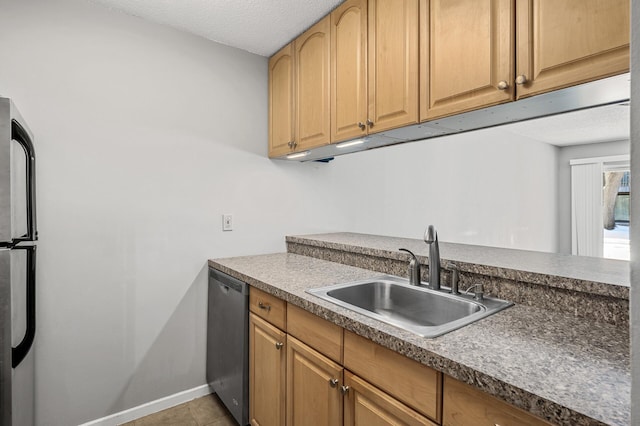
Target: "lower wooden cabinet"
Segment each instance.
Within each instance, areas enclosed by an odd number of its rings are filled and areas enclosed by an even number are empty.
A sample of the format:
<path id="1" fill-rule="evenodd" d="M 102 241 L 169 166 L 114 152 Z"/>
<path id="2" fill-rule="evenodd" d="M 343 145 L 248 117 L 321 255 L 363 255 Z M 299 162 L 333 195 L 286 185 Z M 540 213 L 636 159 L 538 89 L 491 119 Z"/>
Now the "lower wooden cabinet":
<path id="1" fill-rule="evenodd" d="M 287 425 L 292 426 L 316 425 L 321 426 L 333 426 L 342 424 L 342 395 L 341 391 L 343 371 L 343 367 L 293 337 L 288 336 L 287 359 Z"/>
<path id="2" fill-rule="evenodd" d="M 352 373 L 344 371 L 345 380 L 344 421 L 344 426 L 364 426 L 419 425 L 438 426 L 419 413 L 403 404 Z"/>
<path id="3" fill-rule="evenodd" d="M 286 334 L 282 331 L 250 312 L 249 331 L 250 348 L 249 361 L 250 381 L 249 386 L 250 421 L 253 426 L 280 426 L 285 424 L 286 348 Z"/>
<path id="4" fill-rule="evenodd" d="M 551 423 L 388 349 L 274 297 L 251 289 L 254 301 L 251 305 L 249 341 L 250 385 L 249 393 L 251 426 L 364 426 L 409 425 L 446 426 L 547 426 Z M 282 328 L 289 330 L 289 335 Z"/>
<path id="5" fill-rule="evenodd" d="M 547 426 L 551 424 L 503 401 L 497 399 L 466 384 L 445 375 L 443 387 L 444 391 L 443 426 L 493 426 L 497 425 L 504 426 Z"/>

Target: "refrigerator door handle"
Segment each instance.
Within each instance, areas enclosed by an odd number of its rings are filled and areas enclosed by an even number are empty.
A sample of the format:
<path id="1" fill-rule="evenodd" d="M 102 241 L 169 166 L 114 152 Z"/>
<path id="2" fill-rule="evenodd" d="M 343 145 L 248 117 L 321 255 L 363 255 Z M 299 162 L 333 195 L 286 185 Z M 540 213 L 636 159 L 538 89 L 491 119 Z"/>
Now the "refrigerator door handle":
<path id="1" fill-rule="evenodd" d="M 35 149 L 28 133 L 16 120 L 12 120 L 11 133 L 12 139 L 19 143 L 25 152 L 26 156 L 26 190 L 27 228 L 27 234 L 21 237 L 14 239 L 14 244 L 23 241 L 36 241 L 38 237 L 37 233 L 36 214 L 35 168 Z"/>
<path id="2" fill-rule="evenodd" d="M 16 246 L 12 250 L 27 250 L 27 260 L 26 306 L 26 329 L 24 337 L 18 345 L 12 349 L 12 367 L 16 368 L 26 356 L 31 348 L 35 337 L 36 325 L 36 246 Z"/>

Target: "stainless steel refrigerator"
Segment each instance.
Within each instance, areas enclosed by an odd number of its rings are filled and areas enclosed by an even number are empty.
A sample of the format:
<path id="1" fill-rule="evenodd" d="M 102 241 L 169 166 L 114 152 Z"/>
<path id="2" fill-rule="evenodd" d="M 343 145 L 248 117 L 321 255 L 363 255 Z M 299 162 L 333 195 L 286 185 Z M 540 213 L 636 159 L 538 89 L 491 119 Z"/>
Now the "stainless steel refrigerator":
<path id="1" fill-rule="evenodd" d="M 35 337 L 36 243 L 37 237 L 35 191 L 35 156 L 31 134 L 22 118 L 10 99 L 0 97 L 0 426 L 29 426 L 34 424 L 34 363 L 32 346 Z"/>

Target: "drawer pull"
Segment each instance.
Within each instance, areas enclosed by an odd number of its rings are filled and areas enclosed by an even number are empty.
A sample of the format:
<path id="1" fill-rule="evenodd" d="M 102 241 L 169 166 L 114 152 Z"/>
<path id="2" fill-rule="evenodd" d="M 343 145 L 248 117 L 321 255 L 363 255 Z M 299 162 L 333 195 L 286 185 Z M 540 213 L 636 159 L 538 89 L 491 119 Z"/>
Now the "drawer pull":
<path id="1" fill-rule="evenodd" d="M 338 385 L 339 381 L 338 379 L 329 379 L 329 383 L 332 388 L 334 388 Z"/>
<path id="2" fill-rule="evenodd" d="M 258 306 L 259 308 L 267 311 L 268 313 L 271 309 L 271 306 L 260 301 L 259 303 L 258 301 Z"/>
<path id="3" fill-rule="evenodd" d="M 281 350 L 283 348 L 284 344 L 285 343 L 280 342 L 276 342 L 275 345 L 275 346 L 277 350 Z"/>

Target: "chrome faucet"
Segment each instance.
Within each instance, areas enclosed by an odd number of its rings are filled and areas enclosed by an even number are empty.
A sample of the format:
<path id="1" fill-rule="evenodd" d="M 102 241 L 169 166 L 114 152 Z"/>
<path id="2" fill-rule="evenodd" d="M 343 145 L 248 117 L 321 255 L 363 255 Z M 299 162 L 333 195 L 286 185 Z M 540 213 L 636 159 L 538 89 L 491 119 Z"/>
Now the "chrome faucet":
<path id="1" fill-rule="evenodd" d="M 420 264 L 415 254 L 409 250 L 404 248 L 399 248 L 399 250 L 409 253 L 412 257 L 409 263 L 409 281 L 411 285 L 416 285 L 416 286 L 420 285 L 421 281 L 421 277 Z"/>
<path id="2" fill-rule="evenodd" d="M 426 231 L 425 230 L 424 240 L 429 246 L 429 255 L 428 259 L 429 263 L 429 286 L 434 290 L 440 290 L 440 260 L 438 238 L 437 233 L 433 225 L 429 225 Z"/>

